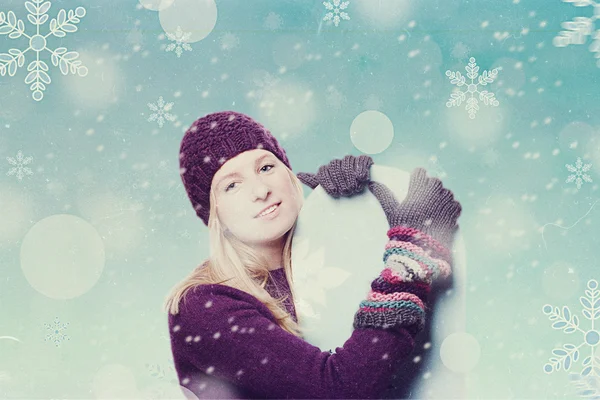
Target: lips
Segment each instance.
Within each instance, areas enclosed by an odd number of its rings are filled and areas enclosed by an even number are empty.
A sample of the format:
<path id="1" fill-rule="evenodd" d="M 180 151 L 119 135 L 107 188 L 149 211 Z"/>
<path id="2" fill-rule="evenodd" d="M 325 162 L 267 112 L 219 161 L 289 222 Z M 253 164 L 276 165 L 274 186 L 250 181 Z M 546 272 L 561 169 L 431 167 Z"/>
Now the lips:
<path id="1" fill-rule="evenodd" d="M 276 203 L 274 203 L 266 207 L 259 212 L 255 217 L 256 218 L 258 218 L 262 212 L 263 213 L 266 210 L 270 208 L 275 205 L 279 205 L 282 203 L 280 202 Z"/>

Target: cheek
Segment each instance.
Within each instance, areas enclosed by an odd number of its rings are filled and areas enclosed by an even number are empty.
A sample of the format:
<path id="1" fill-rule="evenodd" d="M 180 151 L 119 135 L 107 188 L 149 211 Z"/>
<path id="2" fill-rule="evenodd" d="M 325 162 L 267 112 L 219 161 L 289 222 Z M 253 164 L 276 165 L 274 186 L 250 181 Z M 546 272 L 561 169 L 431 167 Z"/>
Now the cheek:
<path id="1" fill-rule="evenodd" d="M 241 217 L 247 217 L 252 212 L 251 207 L 247 206 L 247 201 L 243 201 L 242 196 L 237 196 L 234 194 L 231 198 L 226 201 L 222 202 L 221 208 L 221 212 L 223 219 L 231 223 L 236 221 Z"/>
<path id="2" fill-rule="evenodd" d="M 221 199 L 218 203 L 217 208 L 216 206 L 217 214 L 221 220 L 226 221 L 234 211 L 235 210 L 230 203 L 230 202 L 225 199 Z"/>

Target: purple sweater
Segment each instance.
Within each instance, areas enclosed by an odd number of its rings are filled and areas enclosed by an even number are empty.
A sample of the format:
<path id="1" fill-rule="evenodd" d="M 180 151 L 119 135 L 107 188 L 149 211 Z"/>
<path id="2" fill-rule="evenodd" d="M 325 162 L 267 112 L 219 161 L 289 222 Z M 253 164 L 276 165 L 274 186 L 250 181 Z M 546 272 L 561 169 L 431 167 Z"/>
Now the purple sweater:
<path id="1" fill-rule="evenodd" d="M 200 399 L 255 399 L 259 398 L 298 399 L 379 398 L 389 386 L 399 363 L 406 360 L 413 350 L 416 332 L 411 333 L 402 327 L 395 330 L 373 328 L 355 329 L 342 347 L 337 347 L 334 354 L 324 351 L 280 328 L 270 310 L 252 295 L 224 285 L 212 284 L 198 286 L 186 294 L 186 301 L 180 303 L 180 314 L 168 316 L 172 352 L 180 385 Z M 274 298 L 283 293 L 291 296 L 284 269 L 273 270 L 265 288 Z M 285 304 L 293 318 L 298 321 L 292 301 Z M 279 293 L 275 288 L 275 284 L 281 289 Z"/>

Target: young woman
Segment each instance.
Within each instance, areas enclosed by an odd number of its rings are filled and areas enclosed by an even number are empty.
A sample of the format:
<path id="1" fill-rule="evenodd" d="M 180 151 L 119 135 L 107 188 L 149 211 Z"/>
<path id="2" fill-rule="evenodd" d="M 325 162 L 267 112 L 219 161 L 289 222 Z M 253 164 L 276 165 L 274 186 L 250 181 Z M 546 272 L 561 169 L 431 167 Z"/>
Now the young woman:
<path id="1" fill-rule="evenodd" d="M 461 207 L 438 178 L 428 178 L 422 168 L 413 171 L 406 199 L 400 204 L 383 184 L 369 181 L 370 156 L 348 156 L 320 167 L 317 174 L 294 174 L 285 152 L 266 128 L 246 115 L 231 111 L 206 115 L 193 123 L 182 140 L 180 152 L 181 177 L 193 207 L 209 230 L 210 257 L 173 288 L 165 303 L 175 367 L 182 387 L 199 398 L 241 399 L 254 398 L 377 398 L 388 386 L 397 365 L 412 353 L 415 336 L 423 329 L 430 285 L 451 274 L 451 248 Z M 299 178 L 311 188 L 321 185 L 332 197 L 352 196 L 368 187 L 382 205 L 390 226 L 384 258 L 385 268 L 371 283 L 371 290 L 355 314 L 353 335 L 335 353 L 325 352 L 305 341 L 295 313 L 291 251 L 296 220 L 303 204 L 303 193 Z"/>

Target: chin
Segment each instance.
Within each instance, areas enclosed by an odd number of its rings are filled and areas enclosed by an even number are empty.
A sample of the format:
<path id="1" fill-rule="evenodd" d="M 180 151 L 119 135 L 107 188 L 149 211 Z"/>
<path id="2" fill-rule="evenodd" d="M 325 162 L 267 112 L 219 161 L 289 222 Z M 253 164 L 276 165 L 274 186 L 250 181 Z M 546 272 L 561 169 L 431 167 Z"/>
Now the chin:
<path id="1" fill-rule="evenodd" d="M 246 232 L 246 237 L 250 237 L 255 242 L 271 242 L 279 239 L 287 233 L 295 223 L 297 216 L 288 215 L 279 215 L 276 219 L 268 221 L 257 221 L 260 225 L 256 225 L 256 229 L 248 232 Z"/>

